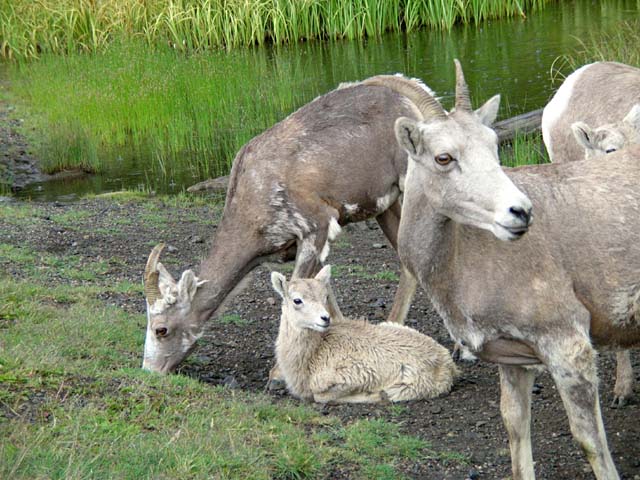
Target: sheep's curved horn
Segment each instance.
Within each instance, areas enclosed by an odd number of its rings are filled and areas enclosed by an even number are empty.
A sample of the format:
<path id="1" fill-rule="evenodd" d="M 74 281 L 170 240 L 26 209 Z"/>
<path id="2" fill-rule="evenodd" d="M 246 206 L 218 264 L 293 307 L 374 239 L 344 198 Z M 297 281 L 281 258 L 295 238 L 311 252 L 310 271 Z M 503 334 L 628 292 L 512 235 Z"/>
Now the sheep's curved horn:
<path id="1" fill-rule="evenodd" d="M 160 255 L 165 246 L 163 242 L 154 247 L 147 261 L 144 274 L 144 293 L 148 303 L 150 305 L 154 304 L 156 300 L 162 298 L 162 295 L 159 288 L 159 274 L 157 266 Z"/>
<path id="2" fill-rule="evenodd" d="M 429 118 L 446 119 L 446 112 L 435 98 L 415 81 L 402 76 L 386 75 L 379 75 L 370 78 L 363 81 L 362 84 L 369 85 L 383 86 L 391 89 L 406 97 L 413 102 L 422 114 L 425 119 Z"/>
<path id="3" fill-rule="evenodd" d="M 459 111 L 471 112 L 473 111 L 468 88 L 467 83 L 466 83 L 461 65 L 458 59 L 454 59 L 456 71 L 456 81 L 455 104 L 456 110 Z"/>

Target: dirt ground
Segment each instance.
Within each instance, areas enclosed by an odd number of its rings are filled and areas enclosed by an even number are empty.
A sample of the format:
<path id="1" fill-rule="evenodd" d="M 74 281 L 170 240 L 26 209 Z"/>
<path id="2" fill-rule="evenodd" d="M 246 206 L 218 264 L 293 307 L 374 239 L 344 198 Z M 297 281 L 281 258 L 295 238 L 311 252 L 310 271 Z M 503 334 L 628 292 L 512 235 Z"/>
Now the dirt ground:
<path id="1" fill-rule="evenodd" d="M 53 203 L 39 204 L 38 215 L 42 221 L 28 223 L 20 230 L 0 224 L 1 242 L 27 246 L 33 250 L 82 257 L 82 263 L 111 258 L 108 276 L 139 282 L 150 247 L 154 242 L 165 241 L 172 247 L 162 258 L 175 277 L 187 268 L 197 268 L 198 259 L 206 255 L 210 239 L 220 207 L 172 207 L 172 215 L 160 222 L 144 221 L 149 212 L 144 203 L 117 203 L 110 200 L 92 199 L 70 204 Z M 316 406 L 321 412 L 339 417 L 346 423 L 363 417 L 382 418 L 401 425 L 402 431 L 427 440 L 436 452 L 457 452 L 468 457 L 468 462 L 433 460 L 402 466 L 408 479 L 502 479 L 510 477 L 510 462 L 507 436 L 500 417 L 497 366 L 483 363 L 465 363 L 461 365 L 462 374 L 450 394 L 431 400 L 405 403 L 403 408 L 369 405 Z M 179 371 L 207 383 L 251 391 L 262 391 L 273 362 L 273 345 L 278 327 L 280 303 L 269 282 L 269 269 L 286 270 L 285 265 L 271 264 L 258 267 L 249 288 L 234 300 L 227 311 L 227 321 L 210 320 L 198 347 Z M 343 313 L 353 316 L 363 316 L 374 322 L 383 320 L 390 309 L 396 285 L 395 281 L 376 278 L 375 273 L 399 271 L 396 256 L 376 227 L 362 223 L 346 228 L 331 251 L 328 262 L 337 266 L 333 284 Z M 536 470 L 539 479 L 594 479 L 583 455 L 572 439 L 562 405 L 550 377 L 545 374 L 538 378 L 534 391 L 532 432 Z M 611 409 L 615 365 L 612 353 L 603 353 L 599 360 L 601 376 L 601 400 L 610 447 L 622 477 L 626 479 L 640 479 L 640 423 L 637 418 L 640 403 L 636 400 L 622 409 Z M 452 344 L 441 321 L 423 293 L 419 291 L 407 317 L 409 325 L 432 337 L 450 349 Z M 104 295 L 104 301 L 143 315 L 145 306 L 142 296 Z M 328 478 L 349 478 L 349 472 L 337 468 Z M 282 391 L 267 392 L 277 403 L 288 395 Z M 63 225 L 55 220 L 60 214 L 74 220 Z M 19 278 L 20 271 L 10 272 Z"/>

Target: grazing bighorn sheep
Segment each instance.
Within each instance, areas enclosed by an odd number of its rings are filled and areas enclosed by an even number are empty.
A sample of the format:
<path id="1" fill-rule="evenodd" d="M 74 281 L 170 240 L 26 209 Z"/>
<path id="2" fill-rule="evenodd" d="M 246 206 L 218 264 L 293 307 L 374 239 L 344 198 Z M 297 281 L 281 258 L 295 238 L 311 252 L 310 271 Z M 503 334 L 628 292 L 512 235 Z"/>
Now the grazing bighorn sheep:
<path id="1" fill-rule="evenodd" d="M 640 144 L 640 69 L 616 62 L 597 62 L 583 66 L 568 76 L 543 111 L 542 122 L 543 138 L 551 160 L 555 163 L 580 160 L 610 153 L 633 144 Z M 634 377 L 629 350 L 616 352 L 617 370 L 612 407 L 624 406 L 633 393 Z"/>
<path id="2" fill-rule="evenodd" d="M 282 316 L 275 349 L 277 362 L 290 393 L 297 397 L 322 403 L 333 402 L 355 403 L 389 401 L 395 402 L 434 397 L 450 390 L 457 370 L 448 350 L 429 337 L 404 325 L 387 322 L 375 325 L 364 320 L 332 319 L 328 311 L 331 269 L 328 264 L 312 279 L 294 279 L 289 282 L 279 272 L 271 272 L 272 287 L 282 298 Z"/>
<path id="3" fill-rule="evenodd" d="M 616 150 L 633 143 L 640 143 L 638 129 L 640 125 L 640 112 L 632 109 L 640 102 L 640 69 L 617 62 L 596 62 L 579 68 L 568 76 L 544 109 L 541 123 L 544 142 L 552 162 L 562 162 L 578 160 L 612 150 Z M 576 136 L 571 125 L 577 122 L 582 122 L 593 127 L 598 127 L 594 133 L 588 129 Z M 581 140 L 586 134 L 589 138 L 586 146 Z M 624 121 L 620 120 L 629 112 Z"/>
<path id="4" fill-rule="evenodd" d="M 479 358 L 500 364 L 501 410 L 509 436 L 514 479 L 534 479 L 530 432 L 532 387 L 537 369 L 547 367 L 565 406 L 573 436 L 586 454 L 597 479 L 619 479 L 608 447 L 599 404 L 594 345 L 613 345 L 624 349 L 640 342 L 640 319 L 637 314 L 640 295 L 640 256 L 634 247 L 640 244 L 640 147 L 634 146 L 610 155 L 605 169 L 599 159 L 559 164 L 527 166 L 503 171 L 499 165 L 496 134 L 486 126 L 487 120 L 474 115 L 461 68 L 457 62 L 456 109 L 448 116 L 434 99 L 423 122 L 400 118 L 395 123 L 396 140 L 410 153 L 397 246 L 401 260 L 424 288 L 453 338 L 463 343 Z M 536 205 L 535 225 L 530 229 L 532 204 Z"/>
<path id="5" fill-rule="evenodd" d="M 399 199 L 408 157 L 393 138 L 393 123 L 400 115 L 419 119 L 419 110 L 405 97 L 384 85 L 398 81 L 396 76 L 371 85 L 366 81 L 333 91 L 317 98 L 246 144 L 237 155 L 232 168 L 223 216 L 213 239 L 209 255 L 201 264 L 198 278 L 188 269 L 177 283 L 158 261 L 162 247 L 156 246 L 149 257 L 145 271 L 145 291 L 148 321 L 144 352 L 143 368 L 158 372 L 170 372 L 186 357 L 203 331 L 204 325 L 253 267 L 274 253 L 297 250 L 294 277 L 311 277 L 318 271 L 329 250 L 329 242 L 339 234 L 342 225 L 375 217 L 387 238 L 395 249 L 400 210 Z M 402 322 L 415 289 L 415 281 L 402 272 L 399 286 L 389 319 Z M 416 81 L 406 81 L 405 88 L 421 90 L 427 87 Z"/>

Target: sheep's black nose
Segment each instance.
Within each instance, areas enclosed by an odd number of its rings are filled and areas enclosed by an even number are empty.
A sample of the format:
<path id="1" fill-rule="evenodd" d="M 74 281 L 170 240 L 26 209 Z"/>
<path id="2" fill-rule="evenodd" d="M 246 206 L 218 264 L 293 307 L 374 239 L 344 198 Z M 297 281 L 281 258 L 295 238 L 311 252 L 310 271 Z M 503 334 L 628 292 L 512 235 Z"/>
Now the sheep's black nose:
<path id="1" fill-rule="evenodd" d="M 330 317 L 327 315 L 323 315 L 322 317 L 321 315 L 321 320 L 322 320 L 328 325 L 330 322 Z"/>
<path id="2" fill-rule="evenodd" d="M 516 207 L 514 206 L 509 209 L 510 213 L 520 220 L 526 225 L 529 225 L 531 218 L 531 209 L 525 210 L 524 208 L 520 207 Z"/>

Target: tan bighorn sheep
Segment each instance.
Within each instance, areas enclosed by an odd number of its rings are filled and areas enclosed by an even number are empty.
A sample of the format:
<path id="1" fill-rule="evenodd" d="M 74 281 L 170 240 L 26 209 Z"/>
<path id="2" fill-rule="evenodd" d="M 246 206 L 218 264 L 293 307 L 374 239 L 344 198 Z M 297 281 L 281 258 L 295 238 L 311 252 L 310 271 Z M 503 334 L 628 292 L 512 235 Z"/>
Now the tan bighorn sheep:
<path id="1" fill-rule="evenodd" d="M 457 370 L 447 349 L 428 336 L 406 326 L 388 322 L 375 325 L 364 320 L 334 319 L 328 314 L 331 270 L 328 264 L 313 278 L 287 280 L 281 273 L 271 272 L 272 287 L 282 298 L 282 316 L 275 349 L 277 362 L 290 393 L 297 397 L 322 403 L 333 402 L 355 403 L 388 401 L 395 402 L 435 397 L 450 390 Z"/>
<path id="2" fill-rule="evenodd" d="M 336 90 L 319 97 L 246 144 L 237 155 L 232 168 L 223 216 L 215 234 L 208 257 L 201 263 L 198 276 L 187 270 L 177 283 L 158 261 L 162 247 L 156 246 L 149 257 L 145 271 L 145 292 L 148 318 L 144 352 L 143 368 L 158 372 L 170 372 L 186 357 L 203 331 L 204 325 L 252 268 L 272 254 L 297 249 L 293 277 L 313 277 L 328 254 L 330 240 L 338 235 L 341 225 L 374 217 L 395 249 L 400 212 L 399 196 L 402 189 L 407 162 L 406 152 L 398 146 L 393 135 L 393 122 L 400 116 L 419 118 L 419 108 L 406 98 L 406 92 L 425 91 L 422 83 L 395 76 L 377 77 Z M 389 320 L 403 322 L 416 286 L 415 280 L 402 271 L 398 288 Z M 499 98 L 495 97 L 482 107 L 481 112 L 497 110 Z"/>
<path id="3" fill-rule="evenodd" d="M 607 443 L 600 408 L 594 346 L 609 345 L 625 348 L 640 342 L 640 319 L 637 314 L 640 295 L 640 254 L 634 246 L 640 245 L 640 147 L 633 146 L 608 156 L 606 169 L 598 159 L 558 164 L 529 166 L 506 170 L 500 169 L 496 134 L 473 112 L 461 68 L 457 65 L 456 109 L 447 115 L 434 99 L 422 122 L 402 117 L 395 122 L 396 138 L 409 154 L 398 243 L 400 258 L 426 291 L 453 338 L 467 346 L 478 358 L 500 364 L 501 410 L 509 437 L 514 480 L 535 478 L 530 435 L 532 387 L 537 370 L 543 367 L 549 371 L 565 406 L 573 436 L 582 447 L 598 479 L 619 479 Z M 532 204 L 536 206 L 535 223 L 530 229 Z"/>
<path id="4" fill-rule="evenodd" d="M 551 160 L 555 163 L 580 160 L 611 153 L 633 144 L 640 144 L 640 69 L 616 62 L 597 62 L 583 66 L 568 76 L 543 111 L 542 122 L 543 138 Z M 617 351 L 617 370 L 612 407 L 624 406 L 633 393 L 634 375 L 629 351 Z"/>
<path id="5" fill-rule="evenodd" d="M 544 142 L 552 162 L 562 162 L 578 160 L 620 149 L 626 145 L 640 143 L 640 107 L 633 108 L 640 103 L 640 69 L 617 62 L 597 62 L 581 67 L 567 77 L 544 109 L 541 123 Z M 594 128 L 576 132 L 572 125 L 579 121 Z"/>

